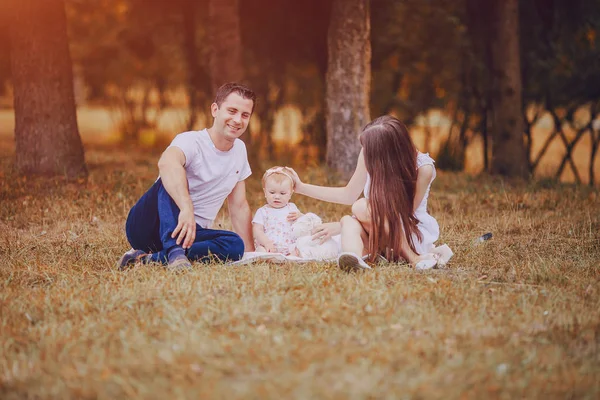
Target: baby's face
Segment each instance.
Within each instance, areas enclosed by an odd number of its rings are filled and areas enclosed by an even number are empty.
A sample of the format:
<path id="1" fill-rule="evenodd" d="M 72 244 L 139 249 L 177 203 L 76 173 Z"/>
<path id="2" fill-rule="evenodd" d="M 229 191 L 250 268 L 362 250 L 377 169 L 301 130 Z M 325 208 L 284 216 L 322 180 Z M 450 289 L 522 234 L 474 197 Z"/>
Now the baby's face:
<path id="1" fill-rule="evenodd" d="M 292 184 L 289 179 L 285 179 L 280 182 L 270 178 L 266 179 L 264 190 L 265 195 L 268 205 L 274 208 L 281 208 L 287 205 L 291 197 L 292 193 Z"/>

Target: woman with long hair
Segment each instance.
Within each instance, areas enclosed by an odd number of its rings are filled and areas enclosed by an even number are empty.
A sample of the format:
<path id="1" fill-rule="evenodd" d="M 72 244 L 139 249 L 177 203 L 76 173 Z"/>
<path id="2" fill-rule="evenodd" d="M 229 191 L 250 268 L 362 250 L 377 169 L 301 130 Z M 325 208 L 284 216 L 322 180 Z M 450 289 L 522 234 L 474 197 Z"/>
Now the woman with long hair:
<path id="1" fill-rule="evenodd" d="M 345 216 L 338 222 L 324 224 L 315 229 L 313 238 L 323 241 L 341 233 L 342 252 L 338 259 L 338 264 L 343 270 L 362 269 L 371 269 L 364 259 L 374 263 L 381 256 L 390 261 L 406 260 L 418 269 L 434 268 L 442 258 L 451 256 L 451 250 L 445 245 L 442 252 L 433 245 L 440 235 L 437 221 L 427 211 L 427 201 L 431 184 L 436 175 L 433 159 L 417 150 L 404 124 L 392 116 L 382 116 L 366 125 L 359 139 L 362 146 L 355 171 L 347 185 L 343 187 L 323 187 L 303 183 L 294 172 L 297 193 L 329 202 L 352 205 L 352 216 Z M 362 191 L 365 198 L 358 199 Z"/>

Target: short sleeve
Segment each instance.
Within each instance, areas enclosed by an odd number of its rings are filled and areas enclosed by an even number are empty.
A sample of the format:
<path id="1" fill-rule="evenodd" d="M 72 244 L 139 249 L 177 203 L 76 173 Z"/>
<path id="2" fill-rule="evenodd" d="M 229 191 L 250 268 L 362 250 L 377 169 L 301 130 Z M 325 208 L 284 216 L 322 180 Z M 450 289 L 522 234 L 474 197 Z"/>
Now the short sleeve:
<path id="1" fill-rule="evenodd" d="M 417 169 L 425 165 L 430 165 L 434 166 L 435 161 L 429 155 L 429 153 L 419 153 L 417 157 Z"/>
<path id="2" fill-rule="evenodd" d="M 297 206 L 293 203 L 289 203 L 289 206 L 290 212 L 300 212 L 300 211 Z"/>
<path id="3" fill-rule="evenodd" d="M 242 146 L 243 152 L 244 162 L 241 169 L 240 174 L 238 181 L 242 181 L 248 178 L 251 174 L 251 169 L 248 160 L 246 147 L 244 143 L 240 140 Z"/>
<path id="4" fill-rule="evenodd" d="M 198 155 L 197 148 L 195 144 L 196 138 L 194 134 L 198 132 L 183 132 L 185 133 L 178 134 L 172 141 L 168 148 L 175 147 L 179 148 L 183 152 L 186 159 L 184 167 L 188 167 L 193 159 Z"/>
<path id="5" fill-rule="evenodd" d="M 435 163 L 434 159 L 429 156 L 429 153 L 420 153 L 419 151 L 417 158 L 417 169 L 421 168 L 423 166 L 427 165 L 431 165 L 433 168 L 433 175 L 431 181 L 433 181 L 436 177 L 437 173 L 436 172 L 434 163 Z"/>
<path id="6" fill-rule="evenodd" d="M 264 209 L 265 208 L 261 207 L 256 212 L 253 219 L 252 218 L 252 223 L 261 224 L 259 225 L 264 225 Z"/>

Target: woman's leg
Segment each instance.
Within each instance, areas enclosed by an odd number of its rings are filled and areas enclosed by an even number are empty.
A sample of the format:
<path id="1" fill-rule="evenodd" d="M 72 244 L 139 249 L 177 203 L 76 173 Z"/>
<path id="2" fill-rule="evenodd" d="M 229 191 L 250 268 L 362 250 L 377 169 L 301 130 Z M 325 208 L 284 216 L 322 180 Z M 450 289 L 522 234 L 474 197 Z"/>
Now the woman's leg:
<path id="1" fill-rule="evenodd" d="M 360 222 L 364 230 L 366 231 L 367 235 L 370 234 L 371 228 L 371 216 L 369 207 L 368 202 L 366 198 L 361 198 L 355 202 L 352 206 L 352 213 L 355 218 Z"/>
<path id="2" fill-rule="evenodd" d="M 355 218 L 348 216 L 344 216 L 341 220 L 341 241 L 342 251 L 353 253 L 359 256 L 363 256 L 365 254 L 366 244 L 368 241 L 368 235 L 359 221 Z"/>
<path id="3" fill-rule="evenodd" d="M 368 241 L 368 235 L 371 231 L 371 215 L 369 206 L 366 198 L 361 198 L 352 205 L 352 213 L 361 224 L 366 236 L 365 243 Z M 403 231 L 402 232 L 402 237 L 401 252 L 400 256 L 413 265 L 420 261 L 422 258 L 410 248 Z"/>

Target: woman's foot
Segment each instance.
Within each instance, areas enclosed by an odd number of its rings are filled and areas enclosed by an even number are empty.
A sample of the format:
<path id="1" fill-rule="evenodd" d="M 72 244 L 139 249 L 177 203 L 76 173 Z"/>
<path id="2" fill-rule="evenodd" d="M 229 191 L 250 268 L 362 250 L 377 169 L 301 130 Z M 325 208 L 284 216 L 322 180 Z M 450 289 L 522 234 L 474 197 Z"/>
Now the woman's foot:
<path id="1" fill-rule="evenodd" d="M 356 271 L 359 270 L 372 269 L 362 258 L 353 253 L 349 252 L 342 252 L 338 257 L 337 263 L 339 268 L 346 272 Z"/>
<path id="2" fill-rule="evenodd" d="M 447 244 L 446 244 L 433 248 L 430 253 L 419 256 L 418 260 L 414 263 L 415 269 L 420 270 L 425 270 L 435 268 L 443 268 L 448 262 L 454 254 Z"/>
<path id="3" fill-rule="evenodd" d="M 436 254 L 432 253 L 428 253 L 419 257 L 419 261 L 418 261 L 414 264 L 416 270 L 426 270 L 436 268 L 438 265 L 438 260 L 439 256 Z"/>

